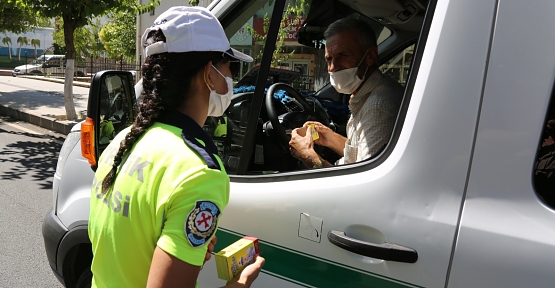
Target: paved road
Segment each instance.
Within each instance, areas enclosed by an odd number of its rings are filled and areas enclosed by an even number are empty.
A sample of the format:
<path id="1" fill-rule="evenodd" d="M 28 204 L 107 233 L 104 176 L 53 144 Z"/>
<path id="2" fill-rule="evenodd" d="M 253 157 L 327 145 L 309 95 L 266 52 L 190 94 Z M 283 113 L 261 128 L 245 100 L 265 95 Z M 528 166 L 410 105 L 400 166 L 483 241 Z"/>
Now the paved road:
<path id="1" fill-rule="evenodd" d="M 63 135 L 53 133 L 39 127 L 22 122 L 17 122 L 6 117 L 0 117 L 0 245 L 0 287 L 62 287 L 50 270 L 44 249 L 44 244 L 41 231 L 42 220 L 52 206 L 52 178 L 55 170 L 58 154 L 64 139 Z"/>
<path id="2" fill-rule="evenodd" d="M 65 115 L 64 100 L 63 94 L 64 88 L 64 84 L 44 81 L 34 79 L 5 76 L 0 76 L 0 104 L 18 110 L 37 115 Z M 89 88 L 74 86 L 73 89 L 75 108 L 77 112 L 86 110 L 89 90 Z"/>

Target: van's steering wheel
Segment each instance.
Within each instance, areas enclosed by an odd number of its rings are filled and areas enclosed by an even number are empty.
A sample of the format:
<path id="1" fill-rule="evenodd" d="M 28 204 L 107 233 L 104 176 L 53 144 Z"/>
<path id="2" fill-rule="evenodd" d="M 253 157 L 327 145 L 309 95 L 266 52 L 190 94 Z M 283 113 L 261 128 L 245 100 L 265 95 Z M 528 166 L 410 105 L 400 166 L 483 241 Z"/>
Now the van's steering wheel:
<path id="1" fill-rule="evenodd" d="M 291 129 L 302 127 L 303 124 L 308 120 L 321 122 L 324 125 L 329 126 L 330 120 L 319 115 L 326 115 L 326 111 L 319 111 L 323 113 L 317 113 L 315 109 L 322 109 L 324 108 L 316 104 L 313 108 L 298 91 L 289 85 L 282 83 L 276 83 L 268 88 L 265 101 L 267 111 L 270 122 L 278 140 L 287 147 L 289 146 L 290 136 L 286 132 L 286 128 Z M 297 111 L 289 112 L 278 116 L 274 102 L 274 93 L 280 90 L 284 90 L 287 94 L 289 96 L 293 98 L 300 104 L 303 111 Z"/>

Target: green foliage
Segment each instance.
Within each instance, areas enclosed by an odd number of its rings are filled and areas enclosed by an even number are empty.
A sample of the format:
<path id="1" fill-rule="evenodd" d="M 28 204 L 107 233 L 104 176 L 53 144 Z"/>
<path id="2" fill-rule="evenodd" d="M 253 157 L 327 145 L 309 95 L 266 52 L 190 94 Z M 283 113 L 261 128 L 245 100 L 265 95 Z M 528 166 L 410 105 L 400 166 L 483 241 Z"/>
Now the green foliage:
<path id="1" fill-rule="evenodd" d="M 37 24 L 40 28 L 41 27 L 55 28 L 53 23 L 52 22 L 50 18 L 44 17 L 39 17 L 38 20 Z"/>
<path id="2" fill-rule="evenodd" d="M 308 14 L 308 10 L 312 1 L 317 1 L 315 0 L 290 0 L 290 10 L 294 15 L 306 15 Z"/>
<path id="3" fill-rule="evenodd" d="M 21 53 L 22 47 L 23 45 L 27 45 L 29 44 L 29 40 L 28 38 L 24 36 L 19 36 L 16 41 L 19 45 L 18 60 L 19 61 L 21 61 Z"/>
<path id="4" fill-rule="evenodd" d="M 7 36 L 3 38 L 1 39 L 3 40 L 1 40 L 3 44 L 7 46 L 9 53 L 8 51 L 8 55 L 9 59 L 12 59 L 12 55 L 10 54 L 12 54 L 10 48 L 11 50 L 12 41 L 11 43 L 11 38 Z"/>
<path id="5" fill-rule="evenodd" d="M 123 57 L 126 61 L 132 61 L 135 59 L 136 45 L 136 15 L 126 11 L 119 11 L 121 12 L 116 12 L 110 15 L 110 22 L 103 27 L 98 35 L 110 57 L 115 58 Z"/>
<path id="6" fill-rule="evenodd" d="M 52 46 L 53 46 L 53 54 L 58 55 L 64 55 L 66 54 L 65 47 L 65 43 L 62 47 L 60 44 L 54 42 Z"/>
<path id="7" fill-rule="evenodd" d="M 80 55 L 86 57 L 96 56 L 95 53 L 97 49 L 96 41 L 96 37 L 94 33 L 96 27 L 97 32 L 98 30 L 99 23 L 90 23 L 90 25 L 76 28 L 74 32 L 74 37 L 73 42 L 76 55 Z M 60 29 L 53 33 L 53 40 L 55 45 L 54 49 L 58 48 L 65 53 L 59 53 L 65 56 L 67 49 L 64 35 L 64 30 Z M 63 27 L 63 20 L 59 19 L 55 23 L 61 27 Z M 77 61 L 82 57 L 76 57 Z"/>
<path id="8" fill-rule="evenodd" d="M 36 60 L 37 56 L 37 47 L 40 47 L 40 43 L 41 44 L 39 39 L 32 39 L 31 38 L 30 43 L 34 48 L 34 57 Z"/>
<path id="9" fill-rule="evenodd" d="M 110 22 L 104 26 L 98 35 L 101 42 L 111 58 L 118 58 L 123 57 L 124 60 L 129 61 L 135 60 L 136 46 L 136 17 L 140 14 L 152 11 L 160 2 L 160 0 L 151 0 L 147 5 L 137 5 L 136 0 L 122 0 L 119 8 L 110 10 L 108 14 Z"/>
<path id="10" fill-rule="evenodd" d="M 284 40 L 288 38 L 289 32 L 286 28 L 300 24 L 300 16 L 306 15 L 309 4 L 306 0 L 292 0 L 287 6 L 284 12 L 278 33 L 278 38 L 276 42 L 276 46 L 273 52 L 271 66 L 274 67 L 286 61 L 294 55 L 294 51 L 287 54 L 283 55 L 284 49 Z M 263 33 L 261 34 L 257 33 L 254 28 L 247 25 L 246 29 L 253 37 L 255 41 L 265 43 L 267 36 L 267 32 L 271 19 L 266 13 L 263 18 Z M 260 60 L 264 51 L 261 49 L 255 59 Z"/>
<path id="11" fill-rule="evenodd" d="M 94 37 L 94 40 L 89 47 L 91 48 L 89 56 L 91 57 L 98 58 L 105 55 L 106 51 L 104 46 L 101 41 L 99 37 L 100 30 L 104 27 L 100 24 L 100 20 L 97 20 L 95 23 L 89 26 Z"/>
<path id="12" fill-rule="evenodd" d="M 24 33 L 32 30 L 38 27 L 42 27 L 49 20 L 41 16 L 41 15 L 34 6 L 22 0 L 2 0 L 0 3 L 0 33 L 12 32 L 18 34 Z"/>
<path id="13" fill-rule="evenodd" d="M 133 3 L 132 10 L 129 12 L 133 12 L 136 14 L 142 14 L 147 13 L 153 10 L 160 4 L 161 0 L 149 0 L 149 3 L 148 3 L 144 5 L 137 5 L 134 1 Z"/>
<path id="14" fill-rule="evenodd" d="M 160 0 L 150 0 L 148 4 L 144 5 L 133 4 L 128 6 L 127 1 L 113 0 L 66 0 L 62 1 L 58 0 L 10 0 L 13 1 L 26 1 L 35 4 L 36 7 L 40 7 L 40 13 L 45 16 L 53 18 L 57 17 L 61 17 L 64 22 L 63 28 L 64 34 L 64 40 L 67 52 L 67 59 L 75 59 L 76 49 L 85 55 L 92 53 L 93 45 L 97 45 L 94 37 L 77 28 L 83 27 L 89 23 L 95 17 L 104 15 L 110 11 L 128 11 L 134 14 L 143 13 L 154 9 L 160 2 Z M 77 47 L 78 43 L 74 43 L 74 39 L 78 39 L 80 37 L 85 38 L 92 41 L 85 43 L 83 42 L 81 47 Z M 74 35 L 74 33 L 81 35 Z"/>
<path id="15" fill-rule="evenodd" d="M 58 0 L 26 0 L 33 3 L 42 8 L 41 13 L 46 16 L 52 18 L 61 17 L 64 21 L 71 22 L 72 27 L 82 27 L 88 24 L 89 20 L 97 16 L 103 15 L 108 10 L 119 6 L 120 1 L 112 0 L 98 0 L 94 1 L 84 0 L 66 0 L 62 1 Z"/>

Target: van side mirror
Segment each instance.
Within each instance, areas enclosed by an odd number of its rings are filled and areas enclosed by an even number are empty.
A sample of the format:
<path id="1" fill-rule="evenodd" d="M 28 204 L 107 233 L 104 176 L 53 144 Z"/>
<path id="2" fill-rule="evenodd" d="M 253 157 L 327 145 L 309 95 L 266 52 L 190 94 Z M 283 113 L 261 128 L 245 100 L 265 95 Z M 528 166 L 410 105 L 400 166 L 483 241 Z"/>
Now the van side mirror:
<path id="1" fill-rule="evenodd" d="M 99 156 L 118 133 L 132 124 L 135 119 L 138 112 L 135 94 L 133 77 L 130 72 L 122 71 L 100 71 L 94 75 L 91 81 L 87 110 L 87 117 L 81 126 L 81 151 L 83 156 L 88 160 L 92 167 L 95 171 Z"/>

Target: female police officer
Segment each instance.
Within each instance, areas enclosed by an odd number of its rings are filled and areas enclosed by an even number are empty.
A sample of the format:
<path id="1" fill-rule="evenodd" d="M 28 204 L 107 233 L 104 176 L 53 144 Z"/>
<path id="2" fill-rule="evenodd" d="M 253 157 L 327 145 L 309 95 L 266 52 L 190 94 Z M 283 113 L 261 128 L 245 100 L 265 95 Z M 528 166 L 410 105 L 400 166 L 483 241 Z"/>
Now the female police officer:
<path id="1" fill-rule="evenodd" d="M 143 89 L 139 113 L 132 126 L 118 134 L 100 158 L 93 185 L 90 209 L 89 231 L 94 257 L 92 263 L 93 287 L 194 287 L 201 267 L 213 248 L 213 238 L 219 218 L 228 202 L 229 180 L 211 138 L 201 128 L 208 116 L 221 116 L 229 104 L 232 93 L 230 58 L 252 62 L 251 57 L 232 49 L 218 20 L 207 9 L 194 7 L 173 7 L 161 14 L 152 26 L 141 36 L 146 58 L 143 67 Z M 239 277 L 228 283 L 228 287 L 248 287 L 257 276 L 264 262 L 259 256 L 256 261 L 245 269 Z"/>

